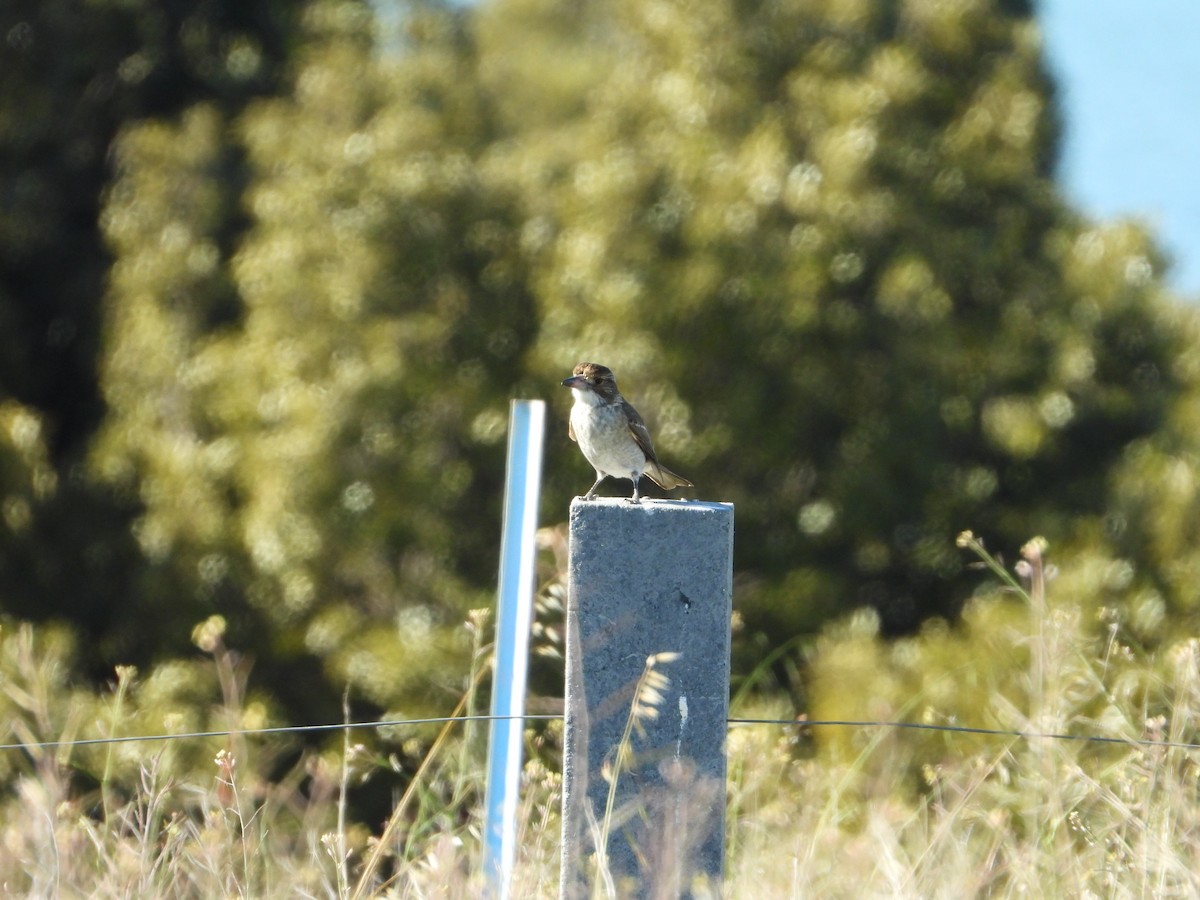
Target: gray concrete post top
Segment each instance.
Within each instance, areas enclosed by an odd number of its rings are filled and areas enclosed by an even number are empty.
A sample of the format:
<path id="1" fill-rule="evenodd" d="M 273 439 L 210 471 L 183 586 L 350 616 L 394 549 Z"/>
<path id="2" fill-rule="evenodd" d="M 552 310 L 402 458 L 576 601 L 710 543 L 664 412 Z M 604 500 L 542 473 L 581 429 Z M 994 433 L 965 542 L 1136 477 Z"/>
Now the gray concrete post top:
<path id="1" fill-rule="evenodd" d="M 579 551 L 585 555 L 578 561 L 585 566 L 607 547 L 620 546 L 625 558 L 625 568 L 640 571 L 663 565 L 660 554 L 669 554 L 673 558 L 711 555 L 716 550 L 725 558 L 732 553 L 734 506 L 730 503 L 649 499 L 634 504 L 627 498 L 598 498 L 588 501 L 576 496 L 570 506 L 571 539 L 580 541 Z"/>
<path id="2" fill-rule="evenodd" d="M 636 504 L 628 497 L 597 497 L 589 501 L 580 496 L 572 498 L 571 507 L 572 513 L 577 508 L 617 508 L 636 511 L 640 509 L 650 513 L 656 510 L 669 509 L 720 510 L 732 515 L 733 503 L 644 497 Z"/>

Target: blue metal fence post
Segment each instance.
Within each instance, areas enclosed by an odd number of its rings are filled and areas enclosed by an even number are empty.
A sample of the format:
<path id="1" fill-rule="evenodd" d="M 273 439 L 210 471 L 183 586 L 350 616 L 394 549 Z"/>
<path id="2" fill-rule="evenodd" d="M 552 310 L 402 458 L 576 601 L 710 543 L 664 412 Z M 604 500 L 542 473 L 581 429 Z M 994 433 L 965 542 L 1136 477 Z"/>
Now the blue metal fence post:
<path id="1" fill-rule="evenodd" d="M 519 795 L 527 672 L 535 574 L 535 541 L 542 461 L 545 403 L 539 400 L 514 400 L 511 404 L 499 579 L 494 671 L 491 711 L 493 718 L 490 724 L 485 809 L 484 864 L 490 895 L 495 900 L 507 900 L 515 857 L 516 817 Z"/>

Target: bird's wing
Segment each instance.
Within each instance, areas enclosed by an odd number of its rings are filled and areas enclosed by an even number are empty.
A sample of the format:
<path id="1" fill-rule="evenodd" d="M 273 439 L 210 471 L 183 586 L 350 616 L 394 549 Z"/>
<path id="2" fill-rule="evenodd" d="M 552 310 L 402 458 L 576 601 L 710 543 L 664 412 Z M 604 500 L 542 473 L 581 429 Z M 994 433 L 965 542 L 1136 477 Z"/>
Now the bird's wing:
<path id="1" fill-rule="evenodd" d="M 622 400 L 629 426 L 630 433 L 648 461 L 655 462 L 656 458 L 649 432 L 639 413 L 627 402 Z"/>

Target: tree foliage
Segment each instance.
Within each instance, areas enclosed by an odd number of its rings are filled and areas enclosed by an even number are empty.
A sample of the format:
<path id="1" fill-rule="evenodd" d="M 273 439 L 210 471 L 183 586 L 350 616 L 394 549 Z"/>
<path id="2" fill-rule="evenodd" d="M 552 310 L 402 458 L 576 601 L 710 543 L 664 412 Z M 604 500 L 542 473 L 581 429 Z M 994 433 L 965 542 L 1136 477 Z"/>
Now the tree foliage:
<path id="1" fill-rule="evenodd" d="M 1065 207 L 1052 182 L 1058 127 L 1035 25 L 1026 10 L 997 3 L 618 4 L 606 23 L 607 68 L 564 126 L 524 128 L 520 109 L 550 107 L 554 95 L 514 110 L 504 168 L 518 178 L 540 237 L 533 270 L 543 311 L 537 357 L 563 369 L 576 356 L 602 357 L 638 384 L 660 422 L 663 450 L 712 495 L 738 502 L 738 570 L 764 585 L 745 606 L 754 624 L 779 635 L 810 628 L 832 612 L 865 603 L 880 609 L 886 629 L 908 629 L 929 613 L 952 611 L 961 563 L 948 538 L 965 523 L 1017 543 L 1032 520 L 1058 540 L 1109 514 L 1111 473 L 1131 440 L 1156 432 L 1179 385 L 1172 363 L 1187 344 L 1158 286 L 1159 258 L 1148 239 L 1132 227 L 1094 228 Z M 493 54 L 511 44 L 511 32 L 499 31 Z"/>
<path id="2" fill-rule="evenodd" d="M 177 2 L 38 0 L 13 0 L 0 6 L 0 171 L 0 402 L 38 422 L 38 441 L 48 469 L 32 502 L 18 500 L 0 535 L 0 593 L 6 610 L 31 618 L 65 617 L 87 630 L 93 663 L 110 672 L 112 662 L 145 655 L 147 647 L 174 646 L 171 607 L 159 598 L 174 592 L 175 584 L 141 555 L 129 532 L 138 509 L 125 497 L 114 495 L 85 472 L 90 444 L 106 413 L 96 362 L 110 328 L 103 299 L 113 260 L 99 221 L 111 175 L 110 148 L 122 127 L 148 117 L 170 118 L 203 100 L 233 115 L 251 99 L 279 89 L 286 83 L 299 6 L 289 0 Z M 226 222 L 226 240 L 240 228 L 237 216 Z M 153 611 L 153 625 L 142 617 Z"/>
<path id="3" fill-rule="evenodd" d="M 893 633 L 956 610 L 965 590 L 953 535 L 968 526 L 1014 548 L 1034 530 L 1092 557 L 1119 561 L 1171 611 L 1191 610 L 1196 596 L 1194 399 L 1197 373 L 1193 316 L 1164 293 L 1154 241 L 1135 225 L 1087 223 L 1064 202 L 1053 181 L 1059 122 L 1031 9 L 1003 0 L 561 2 L 500 0 L 470 8 L 323 1 L 242 20 L 221 5 L 200 5 L 204 25 L 171 24 L 135 51 L 104 43 L 118 70 L 157 72 L 172 59 L 186 75 L 117 110 L 92 139 L 111 153 L 112 168 L 83 192 L 106 249 L 93 248 L 91 281 L 62 298 L 83 311 L 79 361 L 81 389 L 103 397 L 103 410 L 78 420 L 89 466 L 70 470 L 99 508 L 60 546 L 37 540 L 30 520 L 67 521 L 45 503 L 66 472 L 40 435 L 71 423 L 65 408 L 17 382 L 49 383 L 5 345 L 5 383 L 17 399 L 0 407 L 0 476 L 6 493 L 4 551 L 63 561 L 74 548 L 121 535 L 121 614 L 100 623 L 102 656 L 180 652 L 195 621 L 222 612 L 235 645 L 252 646 L 273 688 L 297 702 L 332 702 L 345 682 L 377 706 L 414 711 L 439 701 L 470 649 L 457 625 L 493 591 L 507 398 L 543 395 L 553 404 L 543 519 L 556 522 L 590 476 L 565 437 L 566 394 L 556 384 L 582 358 L 607 363 L 650 421 L 661 457 L 699 484 L 699 496 L 737 503 L 738 604 L 755 654 L 863 604 Z M 51 216 L 41 247 L 64 249 L 75 236 Z M 46 584 L 6 561 L 14 596 Z M 25 316 L 19 296 L 0 294 L 0 318 Z M 48 592 L 47 609 L 71 611 L 79 600 Z M 42 264 L 39 290 L 67 276 Z M 24 76 L 49 91 L 47 71 Z"/>
<path id="4" fill-rule="evenodd" d="M 117 253 L 108 305 L 115 325 L 102 370 L 111 414 L 97 441 L 94 463 L 102 477 L 137 490 L 146 510 L 136 528 L 146 554 L 194 566 L 195 605 L 228 603 L 243 614 L 241 636 L 263 623 L 284 656 L 315 655 L 377 703 L 416 698 L 431 679 L 451 682 L 464 648 L 457 636 L 467 609 L 487 603 L 497 516 L 505 401 L 521 381 L 520 357 L 537 325 L 519 251 L 511 197 L 478 168 L 471 151 L 486 142 L 489 115 L 458 22 L 440 15 L 410 23 L 425 35 L 393 61 L 379 62 L 370 52 L 368 16 L 358 6 L 316 6 L 306 20 L 314 38 L 299 64 L 294 95 L 257 104 L 232 123 L 211 107 L 192 108 L 177 124 L 149 123 L 127 132 L 118 145 L 118 176 L 105 213 L 106 232 Z M 237 245 L 223 249 L 219 235 L 230 213 L 224 200 L 231 156 L 247 187 L 238 199 L 250 221 Z"/>

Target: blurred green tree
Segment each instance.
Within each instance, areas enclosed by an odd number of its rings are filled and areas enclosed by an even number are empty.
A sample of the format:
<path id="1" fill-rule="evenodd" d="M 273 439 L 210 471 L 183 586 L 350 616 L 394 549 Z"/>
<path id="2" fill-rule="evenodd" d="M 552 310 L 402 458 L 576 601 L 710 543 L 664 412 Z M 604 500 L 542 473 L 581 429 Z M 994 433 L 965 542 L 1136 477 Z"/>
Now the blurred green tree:
<path id="1" fill-rule="evenodd" d="M 484 70 L 504 68 L 520 85 L 520 104 L 502 105 L 515 139 L 497 150 L 526 203 L 542 325 L 535 360 L 548 377 L 586 356 L 608 363 L 656 422 L 661 454 L 697 482 L 704 496 L 737 501 L 740 605 L 752 630 L 772 642 L 815 627 L 833 613 L 865 604 L 878 609 L 886 632 L 909 630 L 927 615 L 954 612 L 963 593 L 952 536 L 966 524 L 1015 549 L 1035 527 L 1056 542 L 1103 538 L 1113 501 L 1108 481 L 1132 441 L 1156 432 L 1181 385 L 1173 362 L 1188 344 L 1158 278 L 1163 263 L 1149 238 L 1132 227 L 1094 228 L 1066 207 L 1053 184 L 1058 122 L 1030 5 L 1010 2 L 624 2 L 584 7 L 604 21 L 586 34 L 607 56 L 569 54 L 562 80 L 546 77 L 558 57 L 505 54 L 528 17 L 555 24 L 560 5 L 527 1 L 484 7 Z M 581 58 L 598 74 L 574 106 L 562 103 L 559 86 L 578 73 Z M 553 471 L 554 491 L 587 482 L 579 465 Z M 545 109 L 565 112 L 547 127 Z"/>
<path id="2" fill-rule="evenodd" d="M 215 37 L 217 73 L 254 75 L 245 90 L 185 89 L 122 130 L 111 151 L 115 173 L 99 215 L 111 260 L 95 263 L 109 284 L 101 322 L 79 327 L 101 352 L 103 414 L 81 484 L 102 483 L 119 498 L 96 515 L 66 517 L 78 534 L 59 543 L 26 525 L 22 547 L 59 571 L 90 541 L 122 541 L 127 575 L 97 591 L 125 591 L 102 653 L 175 653 L 199 618 L 222 612 L 232 646 L 253 646 L 264 678 L 289 701 L 327 717 L 344 682 L 377 705 L 405 713 L 446 706 L 434 687 L 457 689 L 471 643 L 460 625 L 468 609 L 491 602 L 508 397 L 548 395 L 560 413 L 549 447 L 544 519 L 556 521 L 590 476 L 565 436 L 566 393 L 555 385 L 582 358 L 609 364 L 651 422 L 663 459 L 699 483 L 701 496 L 737 502 L 739 601 L 755 655 L 853 606 L 875 607 L 885 633 L 912 629 L 925 617 L 954 612 L 964 591 L 953 535 L 968 526 L 1013 549 L 1036 530 L 1056 545 L 1123 559 L 1176 610 L 1191 603 L 1191 550 L 1161 531 L 1171 515 L 1200 530 L 1169 490 L 1196 446 L 1182 414 L 1196 393 L 1194 323 L 1161 289 L 1162 261 L 1149 236 L 1131 225 L 1092 226 L 1066 207 L 1053 182 L 1058 122 L 1030 4 L 1008 0 L 822 0 L 574 3 L 504 0 L 468 7 L 324 1 L 293 8 L 275 52 Z M 37 398 L 20 394 L 0 419 L 0 477 L 37 521 L 37 472 L 57 459 Z"/>
<path id="3" fill-rule="evenodd" d="M 415 10 L 404 22 L 404 51 L 383 60 L 372 51 L 372 18 L 351 4 L 314 4 L 304 20 L 311 35 L 290 98 L 256 104 L 229 129 L 219 110 L 197 105 L 173 124 L 150 123 L 127 130 L 118 143 L 118 176 L 105 211 L 106 234 L 115 250 L 103 384 L 110 411 L 93 456 L 96 470 L 107 480 L 137 491 L 146 508 L 136 532 L 146 555 L 194 573 L 193 616 L 211 604 L 227 613 L 234 645 L 253 640 L 257 652 L 294 667 L 318 656 L 335 684 L 350 683 L 379 706 L 405 703 L 407 712 L 443 709 L 448 697 L 429 690 L 432 683 L 459 690 L 469 637 L 462 626 L 469 608 L 489 604 L 494 576 L 507 398 L 520 388 L 523 354 L 538 324 L 521 262 L 512 196 L 494 186 L 476 156 L 494 137 L 461 14 Z M 247 232 L 227 254 L 219 238 L 231 213 L 224 202 L 229 156 L 245 159 Z"/>
<path id="4" fill-rule="evenodd" d="M 88 445 L 105 412 L 97 375 L 103 316 L 101 304 L 112 260 L 99 226 L 102 197 L 111 177 L 109 147 L 122 125 L 146 117 L 174 115 L 202 98 L 231 116 L 254 97 L 270 93 L 285 82 L 301 5 L 286 0 L 185 2 L 13 0 L 0 6 L 0 184 L 0 400 L 21 406 L 38 424 L 48 472 L 35 496 L 18 504 L 23 511 L 0 530 L 0 594 L 8 611 L 32 618 L 63 616 L 85 627 L 90 639 L 81 645 L 106 668 L 135 654 L 148 609 L 161 624 L 164 610 L 138 598 L 169 588 L 152 566 L 148 568 L 129 532 L 137 503 L 96 484 L 83 469 Z M 235 217 L 226 223 L 226 241 L 240 227 Z"/>

